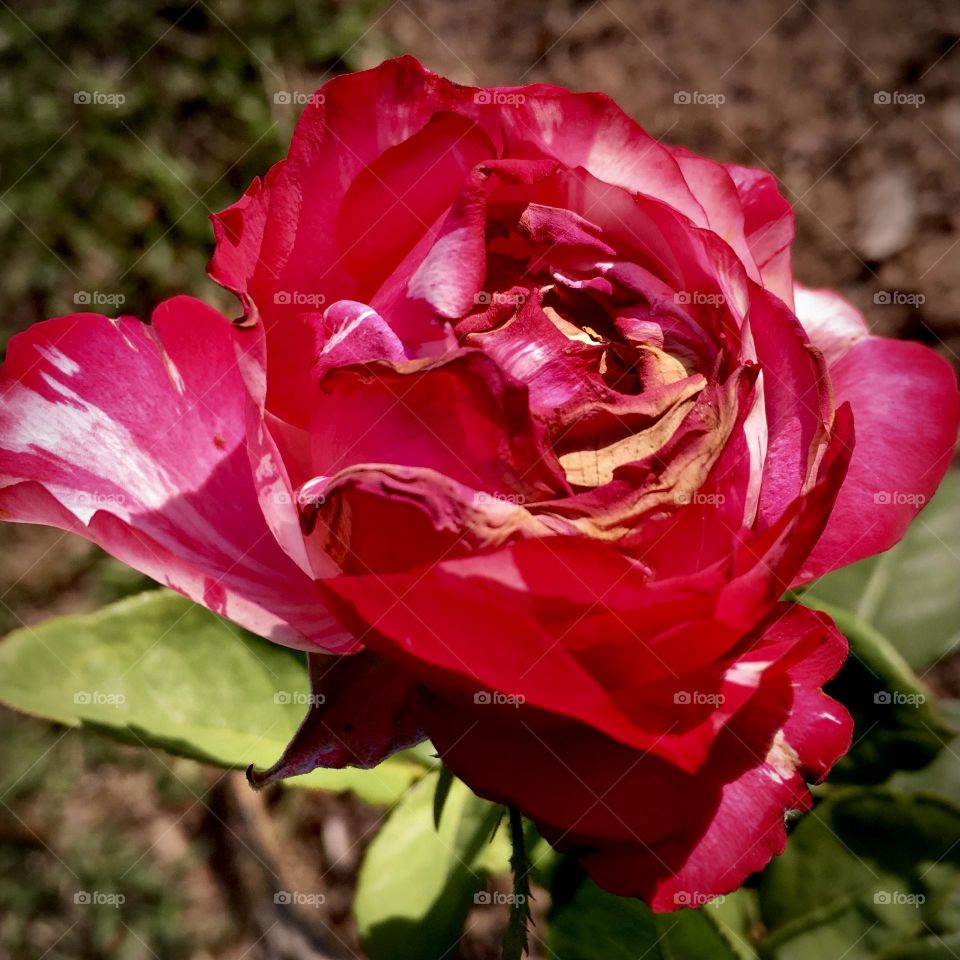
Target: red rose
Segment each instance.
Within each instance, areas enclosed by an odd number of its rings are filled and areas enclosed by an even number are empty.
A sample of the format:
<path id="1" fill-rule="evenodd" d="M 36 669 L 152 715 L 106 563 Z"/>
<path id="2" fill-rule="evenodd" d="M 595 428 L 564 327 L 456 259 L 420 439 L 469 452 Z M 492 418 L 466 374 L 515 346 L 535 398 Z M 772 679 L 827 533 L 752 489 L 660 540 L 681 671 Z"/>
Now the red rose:
<path id="1" fill-rule="evenodd" d="M 213 221 L 218 241 L 210 275 L 240 296 L 245 316 L 237 327 L 196 301 L 180 297 L 159 307 L 150 326 L 86 314 L 51 320 L 12 341 L 2 377 L 0 507 L 8 517 L 71 528 L 189 597 L 281 643 L 354 656 L 311 656 L 313 684 L 325 692 L 281 762 L 258 781 L 323 765 L 370 764 L 427 734 L 449 766 L 481 795 L 519 806 L 557 847 L 575 849 L 598 884 L 667 909 L 732 889 L 784 846 L 783 811 L 809 805 L 805 780 L 822 778 L 850 742 L 850 717 L 819 690 L 841 665 L 846 644 L 827 617 L 779 600 L 786 588 L 893 545 L 941 479 L 954 449 L 960 407 L 953 371 L 926 347 L 872 337 L 859 314 L 833 293 L 795 289 L 790 266 L 793 215 L 769 174 L 698 157 L 655 142 L 606 98 L 542 85 L 484 91 L 453 85 L 408 58 L 329 82 L 304 111 L 287 158 Z"/>

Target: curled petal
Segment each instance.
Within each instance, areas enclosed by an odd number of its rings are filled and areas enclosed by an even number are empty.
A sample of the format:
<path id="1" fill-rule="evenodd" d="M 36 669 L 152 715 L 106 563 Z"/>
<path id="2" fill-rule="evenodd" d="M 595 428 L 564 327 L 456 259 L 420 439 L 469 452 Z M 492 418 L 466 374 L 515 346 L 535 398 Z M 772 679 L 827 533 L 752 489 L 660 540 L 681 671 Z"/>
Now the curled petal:
<path id="1" fill-rule="evenodd" d="M 397 751 L 417 744 L 425 738 L 417 713 L 417 691 L 413 681 L 368 651 L 348 656 L 308 655 L 311 690 L 311 703 L 305 718 L 282 755 L 273 766 L 261 772 L 252 767 L 247 770 L 248 781 L 258 789 L 276 781 L 307 773 L 317 768 L 373 767 Z"/>
<path id="2" fill-rule="evenodd" d="M 465 350 L 434 360 L 372 363 L 340 367 L 325 377 L 312 410 L 311 447 L 315 474 L 329 476 L 357 463 L 376 463 L 431 468 L 473 488 L 535 501 L 566 489 L 561 472 L 530 415 L 526 387 L 503 374 L 495 361 L 480 351 Z"/>

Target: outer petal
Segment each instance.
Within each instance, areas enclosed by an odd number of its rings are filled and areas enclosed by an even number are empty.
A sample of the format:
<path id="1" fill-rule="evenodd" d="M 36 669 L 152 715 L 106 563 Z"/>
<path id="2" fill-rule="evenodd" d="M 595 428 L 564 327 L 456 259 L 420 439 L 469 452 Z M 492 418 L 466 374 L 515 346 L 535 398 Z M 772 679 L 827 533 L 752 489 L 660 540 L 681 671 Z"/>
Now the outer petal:
<path id="1" fill-rule="evenodd" d="M 425 738 L 416 710 L 416 690 L 414 681 L 371 653 L 365 651 L 355 655 L 334 657 L 311 653 L 308 658 L 311 686 L 311 705 L 303 722 L 277 763 L 266 771 L 247 770 L 248 779 L 257 789 L 278 780 L 309 772 L 317 767 L 340 768 L 347 766 L 373 767 L 398 750 L 413 746 Z"/>
<path id="2" fill-rule="evenodd" d="M 574 93 L 555 87 L 505 88 L 486 92 L 487 100 L 475 109 L 475 116 L 483 117 L 484 113 L 495 118 L 504 131 L 504 156 L 544 156 L 558 160 L 568 168 L 582 167 L 597 179 L 635 194 L 660 198 L 702 227 L 708 225 L 707 217 L 691 191 L 671 151 L 648 134 L 606 95 Z M 499 105 L 512 96 L 516 102 Z"/>
<path id="3" fill-rule="evenodd" d="M 197 301 L 182 296 L 157 307 L 150 327 L 130 317 L 114 321 L 95 314 L 72 315 L 40 324 L 11 341 L 2 374 L 0 424 L 0 507 L 8 519 L 50 524 L 79 532 L 138 569 L 258 633 L 294 647 L 340 649 L 353 643 L 327 611 L 314 584 L 277 545 L 260 510 L 247 451 L 247 395 L 234 352 L 238 333 L 222 315 Z"/>
<path id="4" fill-rule="evenodd" d="M 712 659 L 703 646 L 731 645 L 739 635 L 728 626 L 710 623 L 711 598 L 702 596 L 696 584 L 683 584 L 660 593 L 644 591 L 642 570 L 611 549 L 589 540 L 523 540 L 500 550 L 396 574 L 334 578 L 325 584 L 352 614 L 364 642 L 430 687 L 455 692 L 469 703 L 476 694 L 493 691 L 522 697 L 524 708 L 579 720 L 626 742 L 648 747 L 664 729 L 662 722 L 671 705 L 679 658 L 695 653 L 706 668 Z M 677 636 L 676 608 L 685 603 L 689 629 L 686 636 Z M 643 685 L 654 703 L 648 706 L 638 690 Z M 695 647 L 690 632 L 698 633 L 702 643 Z"/>
<path id="5" fill-rule="evenodd" d="M 857 438 L 850 466 L 824 533 L 797 581 L 805 582 L 832 570 L 889 548 L 902 537 L 913 518 L 934 493 L 953 458 L 960 419 L 960 401 L 955 374 L 949 364 L 930 349 L 917 343 L 868 337 L 857 342 L 829 371 L 838 401 L 848 402 L 853 410 Z"/>
<path id="6" fill-rule="evenodd" d="M 368 302 L 406 252 L 442 217 L 457 195 L 469 170 L 495 153 L 487 134 L 458 107 L 471 102 L 473 93 L 427 71 L 411 57 L 384 62 L 379 68 L 334 78 L 317 93 L 298 121 L 288 157 L 274 168 L 262 186 L 255 183 L 237 203 L 213 217 L 219 245 L 210 268 L 212 277 L 239 294 L 251 319 L 264 321 L 267 330 L 270 394 L 267 407 L 289 422 L 301 425 L 302 400 L 314 347 L 312 330 L 303 321 L 304 305 L 348 299 Z"/>
<path id="7" fill-rule="evenodd" d="M 803 776 L 819 778 L 849 745 L 851 722 L 842 707 L 820 694 L 819 687 L 837 670 L 846 650 L 844 640 L 826 619 L 801 607 L 782 605 L 753 644 L 751 658 L 780 647 L 790 651 L 777 667 L 765 673 L 760 688 L 718 737 L 706 764 L 694 773 L 685 773 L 649 752 L 635 752 L 580 727 L 550 728 L 539 724 L 519 709 L 497 716 L 489 706 L 468 713 L 441 699 L 424 700 L 426 728 L 446 763 L 480 795 L 517 805 L 535 820 L 554 846 L 578 850 L 596 882 L 616 893 L 643 897 L 659 911 L 695 904 L 735 888 L 784 846 L 784 810 L 809 804 Z M 815 705 L 818 712 L 795 723 L 794 717 Z"/>
<path id="8" fill-rule="evenodd" d="M 523 700 L 516 716 L 576 720 L 624 744 L 658 753 L 685 770 L 700 766 L 713 739 L 777 658 L 771 652 L 761 665 L 731 662 L 726 655 L 776 601 L 797 568 L 796 540 L 805 554 L 823 521 L 822 496 L 831 496 L 837 481 L 832 474 L 813 490 L 808 510 L 785 518 L 780 529 L 737 552 L 735 561 L 692 575 L 659 582 L 650 580 L 643 567 L 597 541 L 560 537 L 519 541 L 501 549 L 403 571 L 333 578 L 324 585 L 343 603 L 342 615 L 367 645 L 445 696 L 466 701 L 492 691 Z M 692 689 L 721 695 L 720 705 L 701 703 L 702 709 L 676 713 L 676 697 Z M 453 542 L 444 551 L 455 557 Z"/>
<path id="9" fill-rule="evenodd" d="M 838 361 L 859 341 L 871 334 L 862 314 L 846 299 L 833 291 L 825 289 L 815 290 L 796 284 L 795 290 L 796 314 L 812 342 L 823 354 L 830 368 Z"/>
<path id="10" fill-rule="evenodd" d="M 711 897 L 734 890 L 752 873 L 760 869 L 786 846 L 784 814 L 789 808 L 807 809 L 811 801 L 803 779 L 821 780 L 850 744 L 853 722 L 843 707 L 822 693 L 819 688 L 837 672 L 847 652 L 846 641 L 826 617 L 801 607 L 784 605 L 785 611 L 769 630 L 781 634 L 819 628 L 821 641 L 798 657 L 787 673 L 791 689 L 791 706 L 786 721 L 762 750 L 756 750 L 755 733 L 777 714 L 775 685 L 762 690 L 731 726 L 715 751 L 716 772 L 748 760 L 744 771 L 725 782 L 709 824 L 696 839 L 677 837 L 652 846 L 601 849 L 583 859 L 584 865 L 602 887 L 623 895 L 641 895 L 658 912 L 699 905 Z M 704 771 L 701 778 L 708 779 L 712 771 Z"/>

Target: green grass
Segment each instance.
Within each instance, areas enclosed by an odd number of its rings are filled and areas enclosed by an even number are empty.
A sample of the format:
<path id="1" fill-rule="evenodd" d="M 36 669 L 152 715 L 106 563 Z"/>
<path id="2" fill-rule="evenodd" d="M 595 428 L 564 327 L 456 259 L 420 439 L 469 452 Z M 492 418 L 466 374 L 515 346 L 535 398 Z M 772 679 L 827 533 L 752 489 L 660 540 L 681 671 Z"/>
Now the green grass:
<path id="1" fill-rule="evenodd" d="M 85 292 L 111 298 L 102 312 L 147 314 L 156 301 L 182 291 L 217 298 L 204 272 L 213 242 L 207 214 L 232 202 L 252 179 L 284 154 L 298 108 L 274 104 L 274 93 L 283 90 L 313 90 L 318 81 L 355 65 L 362 37 L 375 20 L 382 0 L 287 2 L 266 0 L 161 4 L 155 0 L 59 0 L 0 7 L 0 318 L 0 343 L 33 321 L 75 310 L 75 295 Z M 79 92 L 102 102 L 75 103 Z M 233 310 L 232 298 L 222 296 L 219 303 Z"/>

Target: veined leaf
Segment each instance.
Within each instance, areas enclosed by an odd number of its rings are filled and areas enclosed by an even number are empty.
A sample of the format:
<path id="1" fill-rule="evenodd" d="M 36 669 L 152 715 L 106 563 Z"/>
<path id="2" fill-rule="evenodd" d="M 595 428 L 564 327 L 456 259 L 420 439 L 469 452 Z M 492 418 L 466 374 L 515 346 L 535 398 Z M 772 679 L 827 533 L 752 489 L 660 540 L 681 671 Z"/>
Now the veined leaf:
<path id="1" fill-rule="evenodd" d="M 269 766 L 281 753 L 307 710 L 309 686 L 304 658 L 298 653 L 247 633 L 169 590 L 151 590 L 85 615 L 54 618 L 13 632 L 0 643 L 0 702 L 26 713 L 70 726 L 87 725 L 122 740 L 226 767 Z M 422 752 L 399 754 L 373 769 L 320 770 L 286 781 L 293 785 L 339 791 L 350 790 L 371 803 L 391 803 L 426 770 Z"/>

